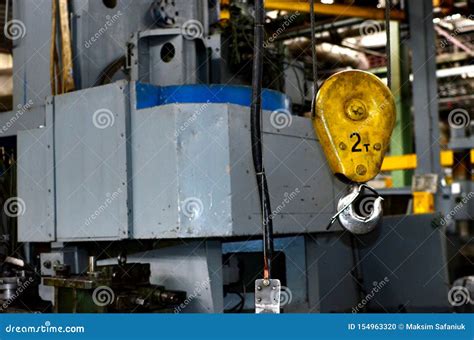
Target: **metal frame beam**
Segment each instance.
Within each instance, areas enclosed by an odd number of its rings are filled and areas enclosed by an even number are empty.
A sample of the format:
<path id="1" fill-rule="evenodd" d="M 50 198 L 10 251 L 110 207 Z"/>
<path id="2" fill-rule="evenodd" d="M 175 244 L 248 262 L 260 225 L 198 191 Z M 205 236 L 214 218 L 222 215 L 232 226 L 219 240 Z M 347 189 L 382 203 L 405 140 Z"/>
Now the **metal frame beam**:
<path id="1" fill-rule="evenodd" d="M 391 60 L 392 78 L 392 92 L 395 98 L 397 113 L 397 119 L 395 128 L 392 134 L 390 149 L 391 156 L 409 154 L 413 152 L 413 132 L 410 105 L 410 85 L 409 80 L 410 76 L 409 63 L 409 55 L 407 46 L 401 42 L 400 23 L 392 21 L 390 22 L 391 28 L 392 56 Z M 394 186 L 399 187 L 409 186 L 411 182 L 412 172 L 407 170 L 403 171 L 394 171 L 392 174 Z"/>
<path id="2" fill-rule="evenodd" d="M 326 4 L 316 3 L 314 6 L 314 10 L 316 14 L 332 15 L 340 17 L 357 17 L 376 20 L 384 20 L 384 9 L 380 9 L 373 7 L 365 7 L 349 5 L 335 4 Z M 265 0 L 265 8 L 268 10 L 275 10 L 296 11 L 309 13 L 310 11 L 309 1 L 297 1 L 293 0 L 289 1 L 277 0 Z M 400 21 L 405 19 L 405 12 L 397 10 L 391 10 L 391 19 Z"/>
<path id="3" fill-rule="evenodd" d="M 386 156 L 382 165 L 381 171 L 388 171 L 411 170 L 416 169 L 418 165 L 417 154 L 405 154 L 407 155 L 393 156 Z M 449 150 L 450 151 L 441 151 L 440 156 L 440 165 L 443 167 L 449 167 L 453 166 L 454 162 L 454 152 Z M 470 152 L 471 164 L 474 164 L 474 148 Z"/>
<path id="4" fill-rule="evenodd" d="M 367 19 L 380 20 L 384 20 L 384 9 L 372 8 L 372 7 L 335 4 L 330 4 L 314 3 L 314 11 L 316 14 L 331 15 L 339 17 L 357 17 Z M 310 8 L 309 1 L 293 0 L 265 0 L 265 10 L 278 10 L 294 12 L 298 11 L 299 12 L 310 13 Z M 406 16 L 404 11 L 396 10 L 391 10 L 391 20 L 401 21 L 405 20 Z M 221 18 L 228 18 L 229 14 L 227 9 L 223 8 Z M 221 0 L 220 2 L 224 7 L 230 4 L 230 0 Z"/>
<path id="5" fill-rule="evenodd" d="M 440 173 L 441 169 L 440 165 L 439 122 L 439 117 L 437 95 L 436 60 L 435 34 L 433 23 L 433 7 L 432 0 L 409 1 L 410 46 L 412 50 L 413 96 L 413 105 L 415 136 L 415 145 L 418 161 L 418 165 L 416 171 L 417 174 L 435 173 Z"/>

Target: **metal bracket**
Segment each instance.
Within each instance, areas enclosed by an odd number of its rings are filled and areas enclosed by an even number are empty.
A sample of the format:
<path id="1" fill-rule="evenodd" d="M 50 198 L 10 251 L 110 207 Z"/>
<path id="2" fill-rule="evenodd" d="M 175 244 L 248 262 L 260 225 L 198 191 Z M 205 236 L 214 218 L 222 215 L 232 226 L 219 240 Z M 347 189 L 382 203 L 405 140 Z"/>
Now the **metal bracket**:
<path id="1" fill-rule="evenodd" d="M 281 284 L 280 280 L 276 279 L 259 279 L 255 281 L 255 314 L 280 314 L 280 306 Z"/>

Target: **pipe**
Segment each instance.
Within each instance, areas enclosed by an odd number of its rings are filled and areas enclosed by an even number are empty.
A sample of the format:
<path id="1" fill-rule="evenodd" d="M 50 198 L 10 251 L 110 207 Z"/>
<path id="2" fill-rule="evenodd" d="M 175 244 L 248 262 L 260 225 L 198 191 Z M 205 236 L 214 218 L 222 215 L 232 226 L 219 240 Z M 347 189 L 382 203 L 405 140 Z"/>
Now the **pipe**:
<path id="1" fill-rule="evenodd" d="M 96 257 L 94 256 L 89 256 L 88 272 L 90 273 L 94 273 L 96 270 Z"/>
<path id="2" fill-rule="evenodd" d="M 319 63 L 327 63 L 331 66 L 338 64 L 344 67 L 350 67 L 363 70 L 369 69 L 369 61 L 365 54 L 349 48 L 324 42 L 316 46 L 316 50 L 317 58 Z M 309 39 L 303 38 L 305 39 L 295 39 L 289 42 L 288 43 L 288 48 L 291 55 L 295 57 L 301 56 L 301 51 L 306 51 L 305 55 L 309 57 L 311 48 Z"/>
<path id="3" fill-rule="evenodd" d="M 337 30 L 338 33 L 340 33 L 340 29 L 358 25 L 364 22 L 363 20 L 358 18 L 352 18 L 348 19 L 339 20 L 334 22 L 324 23 L 315 26 L 315 33 L 319 34 L 325 32 L 332 30 Z M 275 39 L 276 41 L 285 40 L 298 37 L 311 35 L 311 26 L 303 25 L 293 29 L 289 29 Z M 360 34 L 360 29 L 355 30 L 353 35 Z"/>

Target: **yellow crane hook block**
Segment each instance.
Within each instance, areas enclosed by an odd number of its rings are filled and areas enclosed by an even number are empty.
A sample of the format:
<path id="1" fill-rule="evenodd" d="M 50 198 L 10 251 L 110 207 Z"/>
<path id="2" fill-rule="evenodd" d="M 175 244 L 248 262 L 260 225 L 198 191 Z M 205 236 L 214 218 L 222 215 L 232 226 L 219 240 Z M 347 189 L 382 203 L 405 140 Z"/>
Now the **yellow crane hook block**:
<path id="1" fill-rule="evenodd" d="M 390 139 L 396 120 L 396 110 L 394 98 L 389 88 L 376 76 L 367 72 L 357 70 L 341 71 L 327 79 L 320 88 L 316 98 L 314 119 L 313 124 L 332 172 L 339 177 L 353 182 L 364 183 L 374 178 L 380 171 L 384 156 L 390 143 Z"/>

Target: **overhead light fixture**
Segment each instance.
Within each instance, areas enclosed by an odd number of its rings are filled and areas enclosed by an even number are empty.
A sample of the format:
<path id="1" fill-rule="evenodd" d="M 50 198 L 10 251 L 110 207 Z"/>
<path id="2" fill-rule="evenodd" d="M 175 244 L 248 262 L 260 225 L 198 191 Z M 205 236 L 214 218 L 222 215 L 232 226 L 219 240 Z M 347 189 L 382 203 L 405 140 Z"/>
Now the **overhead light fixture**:
<path id="1" fill-rule="evenodd" d="M 321 0 L 321 3 L 324 4 L 333 4 L 334 2 L 334 0 Z"/>
<path id="2" fill-rule="evenodd" d="M 275 10 L 271 11 L 268 11 L 266 14 L 269 18 L 274 19 L 276 19 L 278 17 L 279 13 L 279 11 Z"/>

